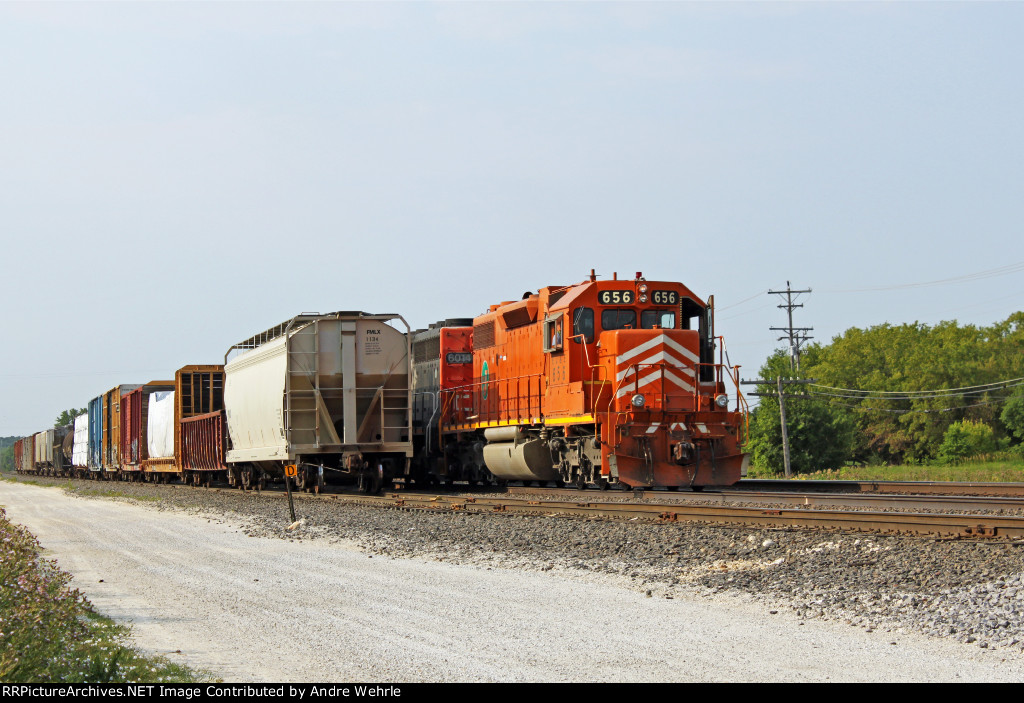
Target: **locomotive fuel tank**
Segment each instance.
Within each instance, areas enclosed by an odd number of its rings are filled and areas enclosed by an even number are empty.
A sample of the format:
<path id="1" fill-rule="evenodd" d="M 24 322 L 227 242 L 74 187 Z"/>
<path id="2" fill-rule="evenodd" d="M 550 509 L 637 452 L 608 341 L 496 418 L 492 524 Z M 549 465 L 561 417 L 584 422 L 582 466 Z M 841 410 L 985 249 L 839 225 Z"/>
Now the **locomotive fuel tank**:
<path id="1" fill-rule="evenodd" d="M 554 468 L 550 448 L 547 440 L 533 437 L 522 432 L 516 427 L 500 427 L 486 429 L 483 434 L 487 442 L 482 451 L 486 465 L 495 477 L 502 480 L 543 481 L 552 481 L 560 479 L 558 471 Z"/>

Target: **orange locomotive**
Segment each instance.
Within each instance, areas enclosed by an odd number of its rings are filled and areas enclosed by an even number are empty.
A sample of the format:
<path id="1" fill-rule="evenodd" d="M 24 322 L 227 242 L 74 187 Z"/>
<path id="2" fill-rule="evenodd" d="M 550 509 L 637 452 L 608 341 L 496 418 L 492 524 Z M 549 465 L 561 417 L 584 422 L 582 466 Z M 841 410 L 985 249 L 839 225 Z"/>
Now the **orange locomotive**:
<path id="1" fill-rule="evenodd" d="M 648 282 L 638 273 L 634 280 L 597 281 L 592 270 L 589 280 L 569 287 L 546 287 L 517 301 L 500 303 L 472 321 L 473 383 L 439 389 L 438 438 L 444 449 L 440 472 L 452 478 L 494 478 L 500 481 L 560 481 L 580 485 L 635 487 L 694 487 L 734 484 L 745 473 L 748 457 L 741 449 L 746 434 L 746 405 L 738 386 L 738 368 L 716 363 L 712 308 L 679 282 Z M 735 388 L 734 409 L 730 411 L 725 379 Z"/>

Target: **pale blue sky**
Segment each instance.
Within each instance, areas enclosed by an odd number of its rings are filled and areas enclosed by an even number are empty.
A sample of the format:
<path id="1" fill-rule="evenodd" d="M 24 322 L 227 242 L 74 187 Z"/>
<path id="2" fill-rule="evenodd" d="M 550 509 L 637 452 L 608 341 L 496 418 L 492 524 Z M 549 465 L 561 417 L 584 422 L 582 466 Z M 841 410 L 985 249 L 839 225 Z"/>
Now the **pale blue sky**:
<path id="1" fill-rule="evenodd" d="M 848 293 L 842 291 L 932 281 L 1024 262 L 1019 236 L 1024 188 L 1024 105 L 1022 99 L 1024 3 L 185 3 L 0 3 L 0 217 L 4 246 L 0 436 L 45 429 L 62 408 L 81 405 L 113 385 L 169 377 L 183 364 L 219 362 L 229 345 L 301 311 L 348 309 L 401 313 L 416 328 L 443 317 L 468 316 L 542 286 L 580 281 L 591 270 L 682 281 L 702 296 L 714 294 L 732 360 L 751 378 L 777 343 L 769 328 L 786 322 L 768 288 L 814 288 L 796 319 L 823 342 L 851 326 L 951 319 L 988 325 L 1023 307 L 1024 271 L 937 286 Z"/>

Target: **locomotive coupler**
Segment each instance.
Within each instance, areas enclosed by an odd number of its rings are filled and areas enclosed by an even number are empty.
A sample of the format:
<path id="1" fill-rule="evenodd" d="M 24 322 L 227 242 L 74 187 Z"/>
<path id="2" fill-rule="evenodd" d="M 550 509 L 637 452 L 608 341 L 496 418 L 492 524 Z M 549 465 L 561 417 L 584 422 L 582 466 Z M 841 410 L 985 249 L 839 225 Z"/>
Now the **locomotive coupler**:
<path id="1" fill-rule="evenodd" d="M 694 455 L 694 444 L 686 440 L 682 440 L 672 445 L 672 455 L 675 462 L 679 465 L 686 465 L 692 463 Z"/>

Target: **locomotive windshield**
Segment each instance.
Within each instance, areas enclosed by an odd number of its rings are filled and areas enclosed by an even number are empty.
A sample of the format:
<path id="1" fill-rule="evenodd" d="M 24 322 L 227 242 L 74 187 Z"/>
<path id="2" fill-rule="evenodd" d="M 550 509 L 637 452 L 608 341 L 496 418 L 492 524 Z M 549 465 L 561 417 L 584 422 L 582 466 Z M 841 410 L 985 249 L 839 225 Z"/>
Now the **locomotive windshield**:
<path id="1" fill-rule="evenodd" d="M 645 310 L 641 312 L 641 329 L 652 329 L 656 328 L 663 329 L 674 329 L 676 324 L 676 316 L 674 311 L 670 310 Z"/>
<path id="2" fill-rule="evenodd" d="M 635 310 L 627 309 L 604 309 L 601 313 L 601 324 L 602 330 L 607 331 L 622 329 L 636 329 L 636 314 Z"/>
<path id="3" fill-rule="evenodd" d="M 590 345 L 594 340 L 594 312 L 592 308 L 583 307 L 575 310 L 573 314 L 573 341 L 576 343 L 581 343 L 581 339 Z"/>

